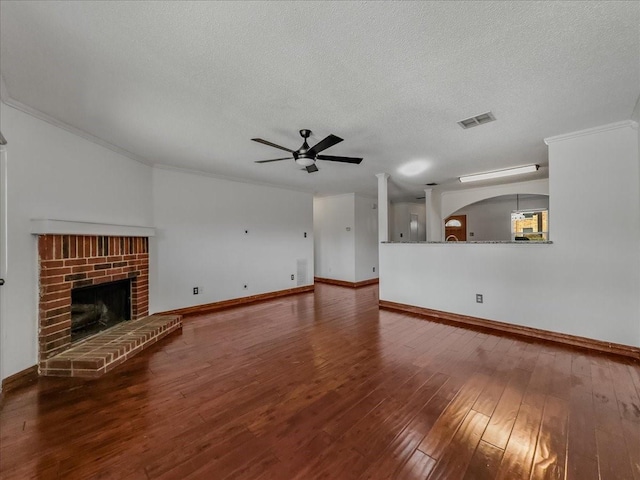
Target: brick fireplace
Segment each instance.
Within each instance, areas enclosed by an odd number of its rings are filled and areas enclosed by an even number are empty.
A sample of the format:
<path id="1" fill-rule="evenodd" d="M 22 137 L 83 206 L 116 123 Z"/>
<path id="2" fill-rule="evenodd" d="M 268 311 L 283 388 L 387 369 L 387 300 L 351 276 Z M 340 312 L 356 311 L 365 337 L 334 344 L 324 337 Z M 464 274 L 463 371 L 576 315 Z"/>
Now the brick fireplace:
<path id="1" fill-rule="evenodd" d="M 38 239 L 39 263 L 39 340 L 40 362 L 71 348 L 71 319 L 72 289 L 98 285 L 129 279 L 131 283 L 131 320 L 139 319 L 148 315 L 148 278 L 149 266 L 148 237 L 39 234 Z"/>

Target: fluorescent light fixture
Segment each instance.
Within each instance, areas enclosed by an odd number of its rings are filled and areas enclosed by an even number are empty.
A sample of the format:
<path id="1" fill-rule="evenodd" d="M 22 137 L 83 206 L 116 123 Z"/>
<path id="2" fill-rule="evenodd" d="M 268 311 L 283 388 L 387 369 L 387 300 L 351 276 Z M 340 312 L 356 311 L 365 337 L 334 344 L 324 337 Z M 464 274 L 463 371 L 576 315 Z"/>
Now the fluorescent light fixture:
<path id="1" fill-rule="evenodd" d="M 530 165 L 526 166 L 519 167 L 490 172 L 476 174 L 464 176 L 459 177 L 459 181 L 463 183 L 469 182 L 486 180 L 491 179 L 534 172 L 538 170 L 539 165 Z"/>
<path id="2" fill-rule="evenodd" d="M 428 167 L 428 163 L 423 160 L 416 160 L 405 164 L 398 169 L 399 173 L 405 176 L 414 176 L 419 174 L 425 171 Z"/>

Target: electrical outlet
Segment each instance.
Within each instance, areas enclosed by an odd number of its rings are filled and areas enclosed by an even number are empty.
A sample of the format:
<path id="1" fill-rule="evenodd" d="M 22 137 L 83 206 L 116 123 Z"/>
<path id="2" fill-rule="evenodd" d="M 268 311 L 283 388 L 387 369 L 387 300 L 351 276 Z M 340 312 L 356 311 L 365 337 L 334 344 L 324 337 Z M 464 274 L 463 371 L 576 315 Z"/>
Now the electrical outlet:
<path id="1" fill-rule="evenodd" d="M 376 269 L 375 265 L 373 268 L 373 272 L 375 273 Z"/>
<path id="2" fill-rule="evenodd" d="M 291 274 L 291 280 L 294 280 L 295 276 L 294 278 L 294 274 Z"/>
<path id="3" fill-rule="evenodd" d="M 193 287 L 193 295 L 198 295 L 199 293 L 199 287 Z"/>
<path id="4" fill-rule="evenodd" d="M 483 303 L 483 294 L 476 294 L 476 303 Z"/>
<path id="5" fill-rule="evenodd" d="M 304 232 L 304 238 L 307 238 L 307 232 Z"/>

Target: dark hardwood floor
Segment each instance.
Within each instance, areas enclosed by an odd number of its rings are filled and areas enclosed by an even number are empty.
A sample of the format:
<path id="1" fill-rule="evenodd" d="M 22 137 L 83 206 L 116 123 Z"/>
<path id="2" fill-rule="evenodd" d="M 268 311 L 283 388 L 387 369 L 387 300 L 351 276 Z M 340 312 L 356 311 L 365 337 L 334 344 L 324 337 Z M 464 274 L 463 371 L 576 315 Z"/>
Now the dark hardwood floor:
<path id="1" fill-rule="evenodd" d="M 456 327 L 388 311 L 377 310 L 377 285 L 356 290 L 321 284 L 309 293 L 185 319 L 183 333 L 175 333 L 98 380 L 41 378 L 37 384 L 6 394 L 0 413 L 0 477 L 4 479 L 278 479 L 534 479 L 543 478 L 640 480 L 640 366 L 623 359 Z"/>

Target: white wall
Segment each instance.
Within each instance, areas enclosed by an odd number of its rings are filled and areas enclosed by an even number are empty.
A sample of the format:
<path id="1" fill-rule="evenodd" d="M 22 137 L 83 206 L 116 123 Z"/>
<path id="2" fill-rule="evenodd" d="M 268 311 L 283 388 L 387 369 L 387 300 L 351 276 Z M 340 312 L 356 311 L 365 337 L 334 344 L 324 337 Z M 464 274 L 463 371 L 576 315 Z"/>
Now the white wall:
<path id="1" fill-rule="evenodd" d="M 399 202 L 390 204 L 390 218 L 391 230 L 390 241 L 401 242 L 406 242 L 410 241 L 410 215 L 414 214 L 418 216 L 418 241 L 426 241 L 426 206 L 424 202 L 420 203 Z"/>
<path id="2" fill-rule="evenodd" d="M 36 237 L 30 234 L 30 220 L 44 218 L 146 226 L 152 224 L 151 179 L 151 168 L 122 156 L 61 129 L 0 103 L 1 130 L 7 141 L 7 247 L 6 284 L 2 288 L 2 336 L 0 340 L 2 379 L 37 363 L 38 348 L 37 341 L 38 331 L 37 302 L 38 294 Z"/>
<path id="3" fill-rule="evenodd" d="M 6 283 L 2 288 L 0 302 L 0 377 L 4 378 L 37 364 L 38 354 L 38 329 L 37 306 L 38 297 L 36 236 L 30 234 L 30 219 L 54 219 L 126 225 L 157 226 L 157 237 L 151 240 L 150 311 L 158 311 L 290 288 L 298 285 L 298 279 L 290 280 L 290 274 L 298 275 L 298 259 L 307 260 L 307 285 L 313 282 L 313 248 L 312 195 L 287 190 L 239 183 L 171 171 L 153 169 L 52 125 L 0 103 L 1 131 L 7 139 L 7 242 L 1 246 L 7 250 Z M 199 295 L 192 295 L 194 285 L 202 288 Z"/>
<path id="4" fill-rule="evenodd" d="M 479 317 L 640 347 L 640 247 L 640 181 L 637 128 L 627 123 L 551 140 L 549 147 L 550 229 L 554 243 L 550 245 L 528 244 L 382 244 L 380 250 L 380 299 Z M 484 304 L 475 303 L 475 293 L 484 293 Z"/>
<path id="5" fill-rule="evenodd" d="M 0 145 L 0 278 L 4 279 L 6 276 L 7 250 L 7 240 L 6 233 L 7 229 L 6 220 L 7 207 L 6 202 L 6 150 L 5 145 Z M 7 316 L 4 300 L 4 288 L 0 286 L 0 381 L 4 378 L 3 375 L 3 345 L 7 342 L 8 336 L 4 334 L 5 329 L 9 326 L 5 325 Z M 2 80 L 0 76 L 0 88 L 2 85 Z M 0 390 L 3 389 L 0 382 Z"/>
<path id="6" fill-rule="evenodd" d="M 314 198 L 315 276 L 351 282 L 356 282 L 378 277 L 378 210 L 372 207 L 377 203 L 376 199 L 351 193 L 349 194 Z"/>
<path id="7" fill-rule="evenodd" d="M 378 210 L 373 208 L 377 203 L 377 199 L 355 195 L 355 281 L 358 282 L 378 277 Z"/>
<path id="8" fill-rule="evenodd" d="M 632 120 L 636 122 L 636 123 L 640 123 L 640 95 L 636 102 L 632 115 Z M 640 165 L 640 131 L 638 137 L 638 162 Z M 638 317 L 638 328 L 640 331 L 640 314 Z M 640 186 L 640 168 L 639 171 L 639 176 L 638 180 Z M 636 296 L 640 297 L 640 291 L 639 289 Z"/>
<path id="9" fill-rule="evenodd" d="M 451 215 L 467 215 L 467 241 L 507 241 L 511 240 L 511 213 L 517 206 L 521 209 L 549 209 L 549 197 L 540 195 L 520 195 L 518 201 L 515 195 L 504 195 L 474 203 L 455 212 Z"/>
<path id="10" fill-rule="evenodd" d="M 157 236 L 151 242 L 151 285 L 150 312 L 156 312 L 287 289 L 299 286 L 297 275 L 298 259 L 307 263 L 306 278 L 301 279 L 301 285 L 313 285 L 313 207 L 311 194 L 276 188 L 229 181 L 170 170 L 153 169 L 154 217 Z M 193 287 L 199 287 L 199 295 L 193 295 Z"/>

